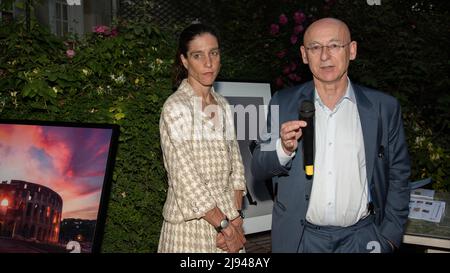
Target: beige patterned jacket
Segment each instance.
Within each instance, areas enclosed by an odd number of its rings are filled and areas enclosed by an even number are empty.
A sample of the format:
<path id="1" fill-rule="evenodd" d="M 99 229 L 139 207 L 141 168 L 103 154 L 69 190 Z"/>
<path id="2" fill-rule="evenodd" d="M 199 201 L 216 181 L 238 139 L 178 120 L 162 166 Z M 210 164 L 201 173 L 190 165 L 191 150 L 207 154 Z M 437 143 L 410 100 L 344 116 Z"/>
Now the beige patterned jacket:
<path id="1" fill-rule="evenodd" d="M 245 179 L 243 163 L 235 135 L 232 116 L 230 112 L 229 105 L 225 98 L 212 90 L 212 94 L 217 102 L 219 107 L 214 108 L 217 123 L 207 117 L 204 112 L 208 112 L 208 107 L 201 111 L 201 99 L 195 95 L 191 86 L 184 79 L 177 91 L 168 98 L 163 107 L 160 120 L 161 147 L 163 152 L 164 162 L 168 177 L 168 189 L 167 198 L 163 210 L 163 216 L 166 221 L 174 224 L 193 219 L 198 219 L 204 216 L 206 212 L 217 206 L 231 220 L 238 216 L 234 200 L 234 190 L 245 190 Z"/>

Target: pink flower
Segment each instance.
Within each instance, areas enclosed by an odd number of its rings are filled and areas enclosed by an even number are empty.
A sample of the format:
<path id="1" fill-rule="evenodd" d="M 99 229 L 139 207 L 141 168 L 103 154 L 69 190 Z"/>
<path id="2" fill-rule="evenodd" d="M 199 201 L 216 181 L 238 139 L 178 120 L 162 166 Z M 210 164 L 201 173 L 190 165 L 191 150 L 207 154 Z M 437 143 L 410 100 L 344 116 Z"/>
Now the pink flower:
<path id="1" fill-rule="evenodd" d="M 285 48 L 284 50 L 282 50 L 276 53 L 276 56 L 281 59 L 286 56 L 287 51 L 286 50 Z"/>
<path id="2" fill-rule="evenodd" d="M 273 35 L 277 35 L 279 32 L 279 25 L 277 24 L 271 24 L 270 29 L 270 34 Z"/>
<path id="3" fill-rule="evenodd" d="M 281 77 L 278 77 L 276 80 L 276 85 L 277 87 L 281 87 L 285 84 L 284 83 Z"/>
<path id="4" fill-rule="evenodd" d="M 279 21 L 280 25 L 284 25 L 288 23 L 288 19 L 286 15 L 285 14 L 281 14 L 279 17 Z"/>
<path id="5" fill-rule="evenodd" d="M 293 62 L 290 64 L 290 71 L 295 71 L 297 67 L 297 64 Z"/>
<path id="6" fill-rule="evenodd" d="M 304 29 L 303 25 L 298 25 L 294 27 L 294 34 L 298 34 L 304 31 Z"/>
<path id="7" fill-rule="evenodd" d="M 290 40 L 292 44 L 296 44 L 297 43 L 298 39 L 297 35 L 293 34 L 292 33 Z"/>
<path id="8" fill-rule="evenodd" d="M 296 74 L 292 73 L 288 75 L 288 78 L 293 81 L 299 81 L 302 79 Z"/>
<path id="9" fill-rule="evenodd" d="M 98 34 L 107 34 L 108 31 L 109 33 L 109 27 L 104 25 L 100 25 L 98 26 L 94 26 L 92 31 Z"/>
<path id="10" fill-rule="evenodd" d="M 296 24 L 302 24 L 304 22 L 305 18 L 305 14 L 302 12 L 298 11 L 296 12 L 295 12 L 293 17 Z"/>
<path id="11" fill-rule="evenodd" d="M 287 75 L 291 72 L 290 67 L 291 66 L 285 66 L 283 69 L 283 74 L 286 75 Z"/>
<path id="12" fill-rule="evenodd" d="M 117 28 L 113 28 L 111 31 L 110 36 L 112 37 L 116 37 L 118 34 L 118 29 Z"/>
<path id="13" fill-rule="evenodd" d="M 66 52 L 66 56 L 69 58 L 73 58 L 75 55 L 75 51 L 71 49 L 67 49 Z"/>

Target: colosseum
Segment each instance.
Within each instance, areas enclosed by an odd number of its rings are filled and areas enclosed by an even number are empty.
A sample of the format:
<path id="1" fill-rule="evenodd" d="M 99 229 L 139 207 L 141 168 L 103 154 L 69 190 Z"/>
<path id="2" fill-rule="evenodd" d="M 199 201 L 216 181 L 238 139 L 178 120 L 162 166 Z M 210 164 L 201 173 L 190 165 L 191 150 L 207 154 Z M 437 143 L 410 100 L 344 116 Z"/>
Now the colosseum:
<path id="1" fill-rule="evenodd" d="M 63 202 L 59 194 L 47 187 L 34 183 L 18 180 L 0 181 L 0 236 L 17 239 L 37 241 L 47 243 L 57 244 L 59 239 Z"/>

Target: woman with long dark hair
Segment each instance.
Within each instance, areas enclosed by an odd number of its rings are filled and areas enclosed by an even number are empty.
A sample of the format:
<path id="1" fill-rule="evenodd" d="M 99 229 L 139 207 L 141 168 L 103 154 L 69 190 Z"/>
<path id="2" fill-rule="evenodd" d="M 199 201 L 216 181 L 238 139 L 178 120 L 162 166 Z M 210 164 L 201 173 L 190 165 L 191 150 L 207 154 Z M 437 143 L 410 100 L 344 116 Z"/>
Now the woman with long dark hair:
<path id="1" fill-rule="evenodd" d="M 203 24 L 192 24 L 181 32 L 179 39 L 179 45 L 175 60 L 174 79 L 177 90 L 168 98 L 163 107 L 160 120 L 161 145 L 168 178 L 168 190 L 163 212 L 164 219 L 157 252 L 242 252 L 245 241 L 240 211 L 245 189 L 244 169 L 234 130 L 233 122 L 228 103 L 225 98 L 214 91 L 213 84 L 220 70 L 220 50 L 218 33 L 212 28 Z"/>

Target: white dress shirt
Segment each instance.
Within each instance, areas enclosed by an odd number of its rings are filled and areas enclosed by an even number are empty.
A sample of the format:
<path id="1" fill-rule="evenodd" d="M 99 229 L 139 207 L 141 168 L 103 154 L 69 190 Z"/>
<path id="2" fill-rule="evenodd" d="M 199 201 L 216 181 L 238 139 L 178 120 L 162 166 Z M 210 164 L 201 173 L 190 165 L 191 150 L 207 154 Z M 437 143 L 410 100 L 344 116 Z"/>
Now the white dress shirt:
<path id="1" fill-rule="evenodd" d="M 348 86 L 345 94 L 332 110 L 323 104 L 315 89 L 315 144 L 314 173 L 312 189 L 306 217 L 307 221 L 317 225 L 325 226 L 329 225 L 346 227 L 354 224 L 369 214 L 367 206 L 368 200 L 368 188 L 363 135 L 355 95 L 349 79 Z M 288 156 L 282 148 L 280 139 L 277 139 L 277 153 L 280 164 L 285 165 L 294 157 L 295 153 Z"/>

